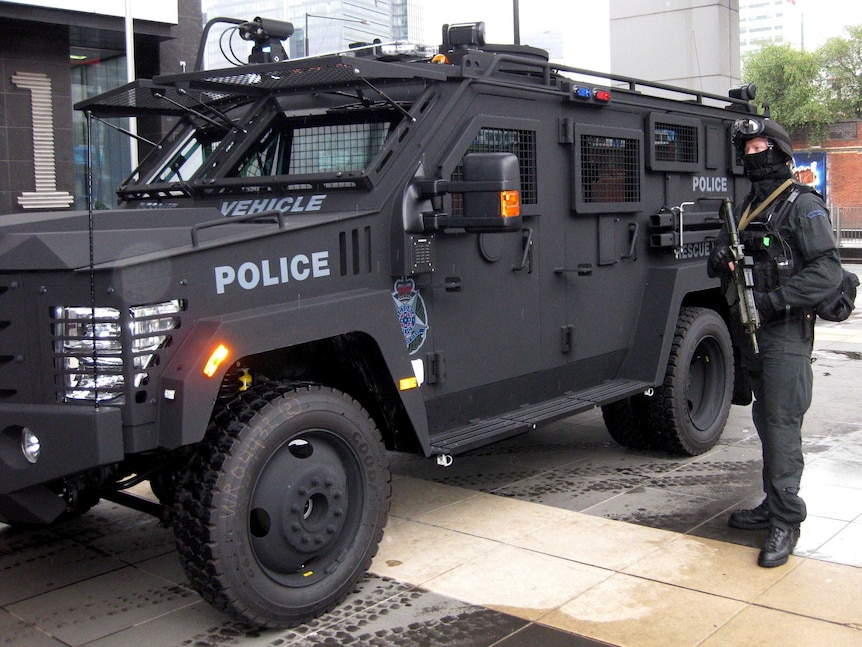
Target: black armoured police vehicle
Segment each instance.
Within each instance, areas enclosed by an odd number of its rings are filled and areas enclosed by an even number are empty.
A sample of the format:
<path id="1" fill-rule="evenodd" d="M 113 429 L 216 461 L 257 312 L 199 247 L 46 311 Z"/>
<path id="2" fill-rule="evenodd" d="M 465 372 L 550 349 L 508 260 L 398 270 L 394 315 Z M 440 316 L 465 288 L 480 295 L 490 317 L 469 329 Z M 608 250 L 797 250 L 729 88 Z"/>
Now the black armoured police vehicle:
<path id="1" fill-rule="evenodd" d="M 723 97 L 555 65 L 541 49 L 485 44 L 482 24 L 445 26 L 437 55 L 381 43 L 321 57 L 286 60 L 280 44 L 292 31 L 290 24 L 257 19 L 233 24 L 254 44 L 250 64 L 143 79 L 78 104 L 90 120 L 121 116 L 170 122 L 168 133 L 117 191 L 119 208 L 0 216 L 0 520 L 10 524 L 49 523 L 83 513 L 102 497 L 151 510 L 174 526 L 180 559 L 191 581 L 207 601 L 249 623 L 282 627 L 312 618 L 339 603 L 368 568 L 383 533 L 391 492 L 386 450 L 416 452 L 447 465 L 453 456 L 593 407 L 601 407 L 610 435 L 625 446 L 697 455 L 717 443 L 734 396 L 735 359 L 725 298 L 704 269 L 723 199 L 738 195 L 744 181 L 726 131 L 740 112 L 754 112 L 745 90 Z M 139 502 L 125 491 L 147 479 L 161 504 Z"/>

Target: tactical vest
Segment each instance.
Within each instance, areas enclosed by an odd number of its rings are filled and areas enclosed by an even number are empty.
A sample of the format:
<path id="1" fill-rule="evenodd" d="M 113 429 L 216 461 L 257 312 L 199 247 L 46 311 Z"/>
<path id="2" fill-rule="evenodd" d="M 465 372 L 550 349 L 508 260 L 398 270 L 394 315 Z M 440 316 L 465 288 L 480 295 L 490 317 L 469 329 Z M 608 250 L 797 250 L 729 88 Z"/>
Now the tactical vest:
<path id="1" fill-rule="evenodd" d="M 780 287 L 802 267 L 802 255 L 791 236 L 781 235 L 781 229 L 796 199 L 803 193 L 816 191 L 807 185 L 794 184 L 780 197 L 744 229 L 740 233 L 740 241 L 743 245 L 745 254 L 753 259 L 754 290 L 760 292 L 770 292 Z"/>

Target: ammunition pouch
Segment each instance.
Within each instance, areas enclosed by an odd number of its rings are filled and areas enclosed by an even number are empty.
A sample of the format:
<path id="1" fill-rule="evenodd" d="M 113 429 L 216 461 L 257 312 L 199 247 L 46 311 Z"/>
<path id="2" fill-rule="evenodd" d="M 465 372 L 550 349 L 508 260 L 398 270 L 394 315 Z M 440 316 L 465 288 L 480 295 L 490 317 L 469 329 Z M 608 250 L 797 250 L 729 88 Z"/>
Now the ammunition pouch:
<path id="1" fill-rule="evenodd" d="M 787 255 L 788 247 L 781 238 L 779 234 L 761 223 L 752 223 L 748 228 L 740 233 L 740 239 L 744 247 L 746 254 L 752 256 L 753 266 L 754 289 L 758 292 L 771 292 L 782 286 L 795 272 L 793 254 Z"/>

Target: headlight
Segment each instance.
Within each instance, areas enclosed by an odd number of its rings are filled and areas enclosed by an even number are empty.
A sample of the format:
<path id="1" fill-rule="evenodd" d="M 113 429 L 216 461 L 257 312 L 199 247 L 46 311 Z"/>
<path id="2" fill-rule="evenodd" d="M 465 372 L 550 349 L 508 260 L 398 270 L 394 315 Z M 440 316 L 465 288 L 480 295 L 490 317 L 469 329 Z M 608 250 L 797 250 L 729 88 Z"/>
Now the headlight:
<path id="1" fill-rule="evenodd" d="M 157 304 L 140 306 L 130 308 L 131 321 L 129 326 L 132 340 L 133 366 L 138 370 L 135 374 L 135 387 L 141 386 L 146 379 L 146 373 L 139 370 L 151 367 L 157 349 L 167 346 L 171 339 L 169 332 L 180 327 L 180 317 L 178 316 L 182 309 L 182 303 L 178 300 L 174 300 Z"/>
<path id="2" fill-rule="evenodd" d="M 22 452 L 25 458 L 29 463 L 34 464 L 37 462 L 41 455 L 41 442 L 35 433 L 28 428 L 24 427 L 21 433 L 21 446 Z"/>
<path id="3" fill-rule="evenodd" d="M 173 300 L 167 302 L 131 307 L 128 311 L 128 318 L 124 322 L 120 311 L 114 308 L 68 307 L 54 307 L 53 320 L 54 348 L 61 387 L 60 397 L 61 401 L 113 401 L 122 397 L 128 374 L 136 388 L 146 383 L 148 376 L 146 371 L 155 361 L 157 350 L 170 344 L 170 331 L 179 327 L 183 301 Z M 128 348 L 131 359 L 126 367 L 123 352 L 124 347 Z M 124 325 L 128 333 L 123 335 Z"/>
<path id="4" fill-rule="evenodd" d="M 60 397 L 62 401 L 75 400 L 108 401 L 121 396 L 124 379 L 122 372 L 122 349 L 120 315 L 119 310 L 111 308 L 71 307 L 55 307 L 53 313 L 54 351 L 57 355 L 62 387 Z"/>

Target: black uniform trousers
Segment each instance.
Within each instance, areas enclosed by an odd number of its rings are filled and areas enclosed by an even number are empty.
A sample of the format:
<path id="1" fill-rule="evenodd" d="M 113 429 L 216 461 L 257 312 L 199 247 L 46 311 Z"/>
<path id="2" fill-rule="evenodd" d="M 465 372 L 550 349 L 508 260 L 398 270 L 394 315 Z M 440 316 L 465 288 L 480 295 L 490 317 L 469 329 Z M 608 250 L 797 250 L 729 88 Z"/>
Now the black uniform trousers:
<path id="1" fill-rule="evenodd" d="M 811 361 L 814 331 L 814 316 L 803 318 L 798 316 L 765 325 L 757 333 L 760 354 L 747 353 L 747 367 L 754 395 L 752 417 L 762 445 L 763 463 L 763 484 L 771 525 L 789 529 L 797 527 L 806 517 L 806 505 L 798 493 L 804 465 L 801 432 L 804 415 L 811 403 L 813 384 Z"/>

